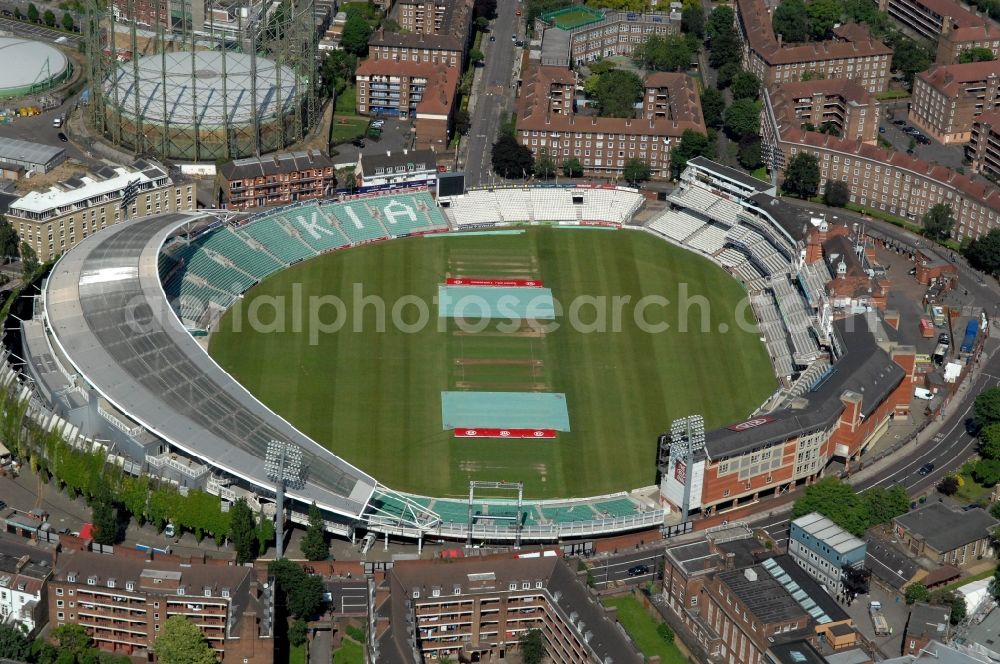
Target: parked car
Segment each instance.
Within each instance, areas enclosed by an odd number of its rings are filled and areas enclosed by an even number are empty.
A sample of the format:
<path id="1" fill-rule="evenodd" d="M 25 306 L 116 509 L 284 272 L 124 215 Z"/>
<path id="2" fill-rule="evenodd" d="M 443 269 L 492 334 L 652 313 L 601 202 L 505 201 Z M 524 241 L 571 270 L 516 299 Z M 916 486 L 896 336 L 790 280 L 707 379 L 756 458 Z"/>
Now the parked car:
<path id="1" fill-rule="evenodd" d="M 938 339 L 938 343 L 941 344 L 950 345 L 950 335 L 947 333 L 940 333 Z"/>
<path id="2" fill-rule="evenodd" d="M 629 577 L 634 577 L 644 575 L 649 573 L 649 567 L 646 565 L 639 564 L 641 565 L 636 565 L 628 569 L 628 573 Z"/>
<path id="3" fill-rule="evenodd" d="M 373 127 L 380 128 L 384 126 L 385 122 L 384 120 L 380 119 L 376 119 L 371 121 L 371 126 Z"/>
<path id="4" fill-rule="evenodd" d="M 927 463 L 922 466 L 918 471 L 918 475 L 924 476 L 928 475 L 933 471 L 935 467 L 933 463 Z"/>
<path id="5" fill-rule="evenodd" d="M 364 140 L 360 138 L 357 138 L 351 141 L 352 145 L 359 148 L 364 148 L 365 144 Z"/>
<path id="6" fill-rule="evenodd" d="M 884 134 L 886 130 L 885 129 L 884 127 L 879 127 L 879 132 L 880 134 Z"/>
<path id="7" fill-rule="evenodd" d="M 59 131 L 58 135 L 58 139 L 62 142 L 68 142 L 68 138 L 65 133 Z"/>
<path id="8" fill-rule="evenodd" d="M 490 42 L 495 42 L 496 40 L 496 39 L 495 35 L 491 35 L 489 39 Z"/>
<path id="9" fill-rule="evenodd" d="M 893 119 L 892 124 L 900 127 L 905 126 L 906 122 L 903 120 L 894 120 Z"/>

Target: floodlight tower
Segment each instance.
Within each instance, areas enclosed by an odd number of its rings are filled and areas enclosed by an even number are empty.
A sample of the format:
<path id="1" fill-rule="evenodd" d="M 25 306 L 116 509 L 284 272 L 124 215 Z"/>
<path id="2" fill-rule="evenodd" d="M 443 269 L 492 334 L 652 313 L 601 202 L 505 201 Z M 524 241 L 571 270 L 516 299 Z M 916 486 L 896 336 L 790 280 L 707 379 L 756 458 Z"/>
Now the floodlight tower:
<path id="1" fill-rule="evenodd" d="M 301 481 L 302 461 L 302 449 L 296 445 L 282 441 L 272 440 L 268 445 L 265 462 L 265 468 L 268 476 L 276 485 L 276 503 L 277 507 L 276 522 L 276 536 L 277 558 L 283 558 L 284 493 L 286 484 L 295 486 Z"/>
<path id="2" fill-rule="evenodd" d="M 682 523 L 687 521 L 689 517 L 693 471 L 693 459 L 694 453 L 704 448 L 705 442 L 704 422 L 702 415 L 691 415 L 674 420 L 671 425 L 670 434 L 671 456 L 676 457 L 675 451 L 683 455 L 684 459 L 684 488 L 682 506 Z"/>

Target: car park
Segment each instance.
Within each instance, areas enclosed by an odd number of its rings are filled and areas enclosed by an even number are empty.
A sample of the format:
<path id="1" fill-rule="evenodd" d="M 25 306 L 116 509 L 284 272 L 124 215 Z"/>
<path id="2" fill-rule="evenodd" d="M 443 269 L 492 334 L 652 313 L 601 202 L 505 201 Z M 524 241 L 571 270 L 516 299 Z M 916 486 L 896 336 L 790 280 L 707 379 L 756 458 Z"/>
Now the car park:
<path id="1" fill-rule="evenodd" d="M 935 467 L 933 463 L 926 463 L 918 470 L 918 474 L 922 476 L 927 476 L 933 471 Z"/>

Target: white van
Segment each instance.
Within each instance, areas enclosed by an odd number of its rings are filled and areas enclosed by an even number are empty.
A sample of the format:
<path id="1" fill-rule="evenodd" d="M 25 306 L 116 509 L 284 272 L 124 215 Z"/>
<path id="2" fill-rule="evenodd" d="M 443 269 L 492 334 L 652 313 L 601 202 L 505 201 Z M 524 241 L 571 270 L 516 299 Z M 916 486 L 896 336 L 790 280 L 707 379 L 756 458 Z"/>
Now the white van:
<path id="1" fill-rule="evenodd" d="M 60 128 L 62 127 L 63 121 L 62 116 L 56 116 L 53 120 L 53 127 L 56 128 Z"/>
<path id="2" fill-rule="evenodd" d="M 914 390 L 914 395 L 917 399 L 928 400 L 928 401 L 933 399 L 933 393 L 929 390 L 924 388 L 916 387 Z"/>

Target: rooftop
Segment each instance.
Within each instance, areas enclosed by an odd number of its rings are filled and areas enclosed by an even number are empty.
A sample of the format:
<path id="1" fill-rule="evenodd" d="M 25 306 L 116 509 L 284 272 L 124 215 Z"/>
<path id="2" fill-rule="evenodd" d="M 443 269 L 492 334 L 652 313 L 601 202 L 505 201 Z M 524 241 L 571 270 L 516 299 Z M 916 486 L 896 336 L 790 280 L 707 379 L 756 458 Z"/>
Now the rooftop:
<path id="1" fill-rule="evenodd" d="M 6 161 L 27 162 L 41 164 L 46 164 L 61 157 L 66 151 L 62 148 L 5 137 L 0 137 L 0 161 Z"/>
<path id="2" fill-rule="evenodd" d="M 744 604 L 754 619 L 766 625 L 798 619 L 806 619 L 807 615 L 800 605 L 777 579 L 769 574 L 762 564 L 745 568 L 721 572 L 718 576 L 721 581 L 740 602 Z"/>
<path id="3" fill-rule="evenodd" d="M 333 159 L 321 152 L 309 150 L 296 152 L 276 153 L 263 157 L 253 157 L 235 160 L 225 164 L 221 168 L 222 175 L 228 180 L 283 174 L 310 169 L 333 167 Z"/>
<path id="4" fill-rule="evenodd" d="M 120 167 L 111 168 L 105 167 L 96 172 L 80 177 L 74 177 L 63 181 L 45 191 L 31 191 L 10 205 L 10 213 L 15 216 L 19 212 L 39 214 L 80 203 L 96 197 L 119 198 L 128 184 L 137 180 L 140 186 L 166 177 L 166 172 L 158 167 L 150 166 L 144 162 L 137 162 L 132 168 Z M 143 171 L 136 167 L 140 163 L 147 167 Z"/>
<path id="5" fill-rule="evenodd" d="M 814 512 L 793 520 L 792 525 L 797 526 L 825 544 L 838 553 L 845 554 L 865 546 L 864 542 L 834 523 L 828 518 L 816 512 Z"/>
<path id="6" fill-rule="evenodd" d="M 962 64 L 940 65 L 933 65 L 925 71 L 916 74 L 916 78 L 944 95 L 951 97 L 957 96 L 964 92 L 964 84 L 977 83 L 1000 75 L 1000 62 L 994 61 L 981 61 Z"/>
<path id="7" fill-rule="evenodd" d="M 893 51 L 886 44 L 871 37 L 867 29 L 860 25 L 842 26 L 837 32 L 839 39 L 793 45 L 779 44 L 772 26 L 771 15 L 764 0 L 737 0 L 737 18 L 741 23 L 751 49 L 771 65 L 806 63 L 827 60 L 873 56 L 882 56 L 891 57 Z"/>
<path id="8" fill-rule="evenodd" d="M 842 354 L 834 364 L 829 377 L 802 397 L 801 404 L 769 413 L 769 421 L 753 428 L 738 430 L 723 427 L 706 433 L 706 450 L 710 458 L 716 460 L 754 448 L 770 445 L 831 424 L 839 417 L 844 408 L 842 398 L 847 391 L 862 397 L 861 411 L 864 416 L 871 414 L 906 376 L 905 372 L 877 343 L 867 318 L 859 315 L 837 320 L 833 324 L 834 331 L 841 342 Z"/>
<path id="9" fill-rule="evenodd" d="M 911 608 L 906 627 L 906 638 L 923 637 L 946 641 L 948 637 L 950 622 L 950 608 L 941 606 L 917 602 Z"/>
<path id="10" fill-rule="evenodd" d="M 405 150 L 397 152 L 374 153 L 360 156 L 359 163 L 366 175 L 373 175 L 376 169 L 393 169 L 400 166 L 409 166 L 411 163 L 416 170 L 436 170 L 437 154 L 431 149 L 419 149 L 417 150 Z"/>
<path id="11" fill-rule="evenodd" d="M 920 569 L 915 562 L 882 537 L 870 532 L 866 537 L 867 542 L 865 567 L 871 570 L 873 575 L 891 587 L 898 590 L 911 581 Z"/>
<path id="12" fill-rule="evenodd" d="M 768 661 L 774 664 L 826 664 L 827 660 L 806 640 L 798 640 L 772 645 L 768 650 L 768 654 L 764 661 Z"/>
<path id="13" fill-rule="evenodd" d="M 933 502 L 928 505 L 895 518 L 894 522 L 912 536 L 920 538 L 929 546 L 938 552 L 948 552 L 975 541 L 988 537 L 991 530 L 997 526 L 1000 522 L 983 509 L 977 508 L 966 511 L 959 511 L 951 509 L 942 503 Z"/>

